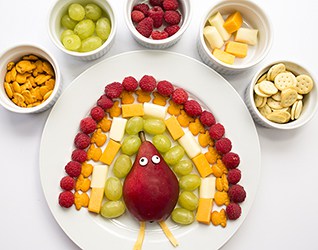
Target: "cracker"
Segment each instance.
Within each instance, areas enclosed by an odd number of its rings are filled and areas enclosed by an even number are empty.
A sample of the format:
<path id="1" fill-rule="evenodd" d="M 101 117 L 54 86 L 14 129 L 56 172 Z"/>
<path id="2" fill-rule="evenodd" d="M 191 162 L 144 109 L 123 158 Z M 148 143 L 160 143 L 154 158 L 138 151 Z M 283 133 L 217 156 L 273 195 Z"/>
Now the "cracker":
<path id="1" fill-rule="evenodd" d="M 274 81 L 276 88 L 282 91 L 284 89 L 290 87 L 295 87 L 297 83 L 296 77 L 290 72 L 282 72 L 284 73 L 280 73 L 275 77 Z"/>
<path id="2" fill-rule="evenodd" d="M 278 92 L 274 95 L 271 96 L 274 100 L 280 102 L 281 100 L 281 92 L 280 91 Z"/>
<path id="3" fill-rule="evenodd" d="M 303 95 L 299 94 L 298 93 L 297 100 L 302 100 L 303 99 Z"/>
<path id="4" fill-rule="evenodd" d="M 259 112 L 265 117 L 267 117 L 268 114 L 272 113 L 272 111 L 270 107 L 266 104 L 265 103 L 264 107 L 260 108 L 258 108 Z"/>
<path id="5" fill-rule="evenodd" d="M 265 73 L 258 79 L 257 83 L 259 83 L 267 79 L 267 73 Z"/>
<path id="6" fill-rule="evenodd" d="M 259 90 L 268 95 L 273 95 L 277 93 L 278 91 L 278 90 L 275 86 L 271 81 L 263 81 L 259 83 Z"/>
<path id="7" fill-rule="evenodd" d="M 262 97 L 257 95 L 258 94 L 254 94 L 254 99 L 255 105 L 257 108 L 262 106 L 263 102 L 264 104 L 264 99 L 266 99 L 266 97 Z M 265 102 L 266 104 L 266 101 Z"/>
<path id="8" fill-rule="evenodd" d="M 280 64 L 273 65 L 269 70 L 267 74 L 267 80 L 272 81 L 274 81 L 275 77 L 279 74 L 285 71 L 286 69 L 285 65 L 282 63 L 278 63 Z"/>
<path id="9" fill-rule="evenodd" d="M 298 75 L 296 78 L 296 83 L 295 87 L 298 93 L 301 94 L 307 94 L 312 90 L 313 86 L 313 81 L 311 77 L 307 75 L 303 74 L 302 75 Z"/>
<path id="10" fill-rule="evenodd" d="M 298 94 L 296 90 L 292 88 L 286 88 L 282 90 L 281 95 L 281 106 L 284 107 L 288 107 L 292 105 L 297 99 Z"/>
<path id="11" fill-rule="evenodd" d="M 271 108 L 275 110 L 279 110 L 283 108 L 284 107 L 282 107 L 280 102 L 276 101 L 272 98 L 267 98 L 267 105 Z"/>
<path id="12" fill-rule="evenodd" d="M 254 87 L 254 91 L 258 96 L 265 97 L 270 97 L 271 95 L 266 94 L 259 89 L 259 84 L 256 84 Z"/>
<path id="13" fill-rule="evenodd" d="M 294 117 L 296 119 L 298 119 L 301 113 L 303 106 L 303 102 L 300 100 L 298 100 L 296 105 Z"/>
<path id="14" fill-rule="evenodd" d="M 273 122 L 280 123 L 285 123 L 289 121 L 291 116 L 289 112 L 286 111 L 276 110 L 272 112 L 266 116 L 266 118 Z"/>

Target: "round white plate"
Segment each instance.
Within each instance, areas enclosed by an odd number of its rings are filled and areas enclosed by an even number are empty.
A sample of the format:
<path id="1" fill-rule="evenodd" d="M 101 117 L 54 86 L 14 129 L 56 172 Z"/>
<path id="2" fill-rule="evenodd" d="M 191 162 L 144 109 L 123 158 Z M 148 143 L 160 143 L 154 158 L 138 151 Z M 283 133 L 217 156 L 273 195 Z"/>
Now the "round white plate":
<path id="1" fill-rule="evenodd" d="M 136 51 L 118 55 L 107 59 L 95 65 L 77 77 L 63 93 L 53 108 L 48 118 L 43 132 L 40 153 L 40 171 L 42 185 L 46 199 L 54 217 L 67 235 L 80 247 L 84 249 L 97 249 L 110 248 L 114 250 L 132 249 L 137 238 L 139 223 L 127 212 L 117 220 L 108 220 L 99 215 L 91 214 L 85 207 L 78 211 L 74 208 L 68 209 L 61 208 L 58 203 L 58 196 L 61 191 L 59 184 L 60 179 L 65 176 L 64 167 L 69 160 L 73 149 L 73 141 L 78 129 L 80 120 L 88 115 L 88 113 L 102 94 L 106 85 L 115 81 L 121 82 L 126 76 L 133 76 L 139 79 L 145 74 L 152 75 L 158 80 L 168 80 L 175 84 L 184 88 L 204 102 L 207 107 L 214 113 L 217 121 L 223 124 L 226 130 L 226 137 L 230 138 L 233 146 L 232 151 L 240 154 L 241 162 L 239 167 L 242 172 L 242 177 L 240 184 L 244 186 L 247 193 L 247 199 L 241 204 L 242 210 L 242 216 L 237 221 L 228 221 L 227 228 L 203 225 L 195 222 L 191 225 L 182 227 L 168 221 L 168 225 L 179 243 L 178 249 L 195 249 L 210 250 L 219 248 L 228 241 L 244 221 L 255 197 L 260 175 L 260 150 L 257 132 L 252 119 L 243 101 L 231 85 L 217 73 L 203 64 L 191 58 L 179 54 L 160 51 Z M 147 223 L 143 249 L 159 250 L 166 249 L 174 249 L 156 223 Z M 213 209 L 219 209 L 215 204 Z"/>

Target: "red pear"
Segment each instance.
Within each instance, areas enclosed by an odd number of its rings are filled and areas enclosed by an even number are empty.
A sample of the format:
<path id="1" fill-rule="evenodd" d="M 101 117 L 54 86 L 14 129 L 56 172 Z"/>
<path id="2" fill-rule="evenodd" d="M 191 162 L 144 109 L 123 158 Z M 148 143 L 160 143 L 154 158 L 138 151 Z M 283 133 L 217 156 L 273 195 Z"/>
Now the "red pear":
<path id="1" fill-rule="evenodd" d="M 169 216 L 177 203 L 179 192 L 179 186 L 178 181 L 175 175 L 152 143 L 145 140 L 144 132 L 140 132 L 139 135 L 141 137 L 142 143 L 137 154 L 135 161 L 131 170 L 124 181 L 123 190 L 123 196 L 126 206 L 130 213 L 140 221 L 159 221 L 166 220 Z"/>

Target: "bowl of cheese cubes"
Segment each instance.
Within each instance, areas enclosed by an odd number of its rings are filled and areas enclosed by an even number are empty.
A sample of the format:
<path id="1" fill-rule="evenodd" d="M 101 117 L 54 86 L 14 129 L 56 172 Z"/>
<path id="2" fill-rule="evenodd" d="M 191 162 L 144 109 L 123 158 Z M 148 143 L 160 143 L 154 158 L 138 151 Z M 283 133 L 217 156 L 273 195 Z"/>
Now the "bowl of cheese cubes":
<path id="1" fill-rule="evenodd" d="M 198 44 L 198 51 L 200 56 L 204 63 L 213 68 L 220 73 L 230 75 L 242 72 L 253 67 L 262 61 L 268 53 L 272 44 L 272 26 L 266 14 L 259 6 L 254 3 L 249 1 L 229 0 L 219 2 L 211 7 L 207 13 L 203 18 L 200 25 Z"/>

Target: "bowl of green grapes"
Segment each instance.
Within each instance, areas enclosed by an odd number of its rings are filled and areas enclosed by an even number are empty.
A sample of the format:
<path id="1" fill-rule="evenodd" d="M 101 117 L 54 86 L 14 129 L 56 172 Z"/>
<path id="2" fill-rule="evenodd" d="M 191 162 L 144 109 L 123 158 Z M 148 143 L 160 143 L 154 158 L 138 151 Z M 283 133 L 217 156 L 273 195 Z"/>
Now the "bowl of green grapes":
<path id="1" fill-rule="evenodd" d="M 116 31 L 116 22 L 113 9 L 108 1 L 104 0 L 67 0 L 61 1 L 57 0 L 53 5 L 50 11 L 49 20 L 49 35 L 56 46 L 61 50 L 69 55 L 82 60 L 94 60 L 106 54 L 112 45 Z"/>

